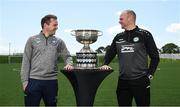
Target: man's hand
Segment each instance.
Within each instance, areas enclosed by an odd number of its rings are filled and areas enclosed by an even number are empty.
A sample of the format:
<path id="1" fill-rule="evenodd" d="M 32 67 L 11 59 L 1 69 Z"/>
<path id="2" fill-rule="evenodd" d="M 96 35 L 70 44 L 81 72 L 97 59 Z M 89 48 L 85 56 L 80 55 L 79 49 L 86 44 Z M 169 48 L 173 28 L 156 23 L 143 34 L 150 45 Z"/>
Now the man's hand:
<path id="1" fill-rule="evenodd" d="M 71 70 L 75 68 L 71 65 L 69 64 L 68 64 L 63 68 L 66 70 Z"/>
<path id="2" fill-rule="evenodd" d="M 100 67 L 100 69 L 104 70 L 113 69 L 111 67 L 107 65 L 104 65 Z"/>
<path id="3" fill-rule="evenodd" d="M 25 91 L 28 84 L 28 83 L 27 81 L 24 85 L 23 83 L 23 91 Z"/>

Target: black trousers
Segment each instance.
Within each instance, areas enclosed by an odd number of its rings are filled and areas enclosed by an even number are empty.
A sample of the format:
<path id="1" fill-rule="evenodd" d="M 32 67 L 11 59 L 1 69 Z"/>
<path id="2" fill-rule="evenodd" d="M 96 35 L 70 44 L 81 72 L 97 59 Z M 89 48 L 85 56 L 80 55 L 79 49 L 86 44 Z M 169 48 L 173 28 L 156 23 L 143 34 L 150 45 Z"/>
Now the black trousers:
<path id="1" fill-rule="evenodd" d="M 140 79 L 130 80 L 123 80 L 119 78 L 118 83 L 117 90 L 116 92 L 119 106 L 132 106 L 132 101 L 134 97 L 137 106 L 150 106 L 150 81 L 148 77 L 146 76 L 143 77 L 139 78 Z"/>
<path id="2" fill-rule="evenodd" d="M 41 98 L 43 99 L 45 106 L 56 106 L 57 100 L 58 85 L 58 81 L 56 80 L 43 80 L 29 79 L 28 85 L 27 86 L 24 92 L 25 94 L 25 106 L 39 106 L 40 104 Z"/>

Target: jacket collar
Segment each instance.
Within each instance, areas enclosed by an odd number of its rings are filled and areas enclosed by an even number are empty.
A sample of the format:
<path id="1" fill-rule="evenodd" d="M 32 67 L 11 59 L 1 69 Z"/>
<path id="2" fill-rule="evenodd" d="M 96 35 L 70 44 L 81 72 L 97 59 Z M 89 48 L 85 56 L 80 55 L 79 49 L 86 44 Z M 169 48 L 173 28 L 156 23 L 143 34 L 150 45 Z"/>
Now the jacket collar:
<path id="1" fill-rule="evenodd" d="M 43 38 L 48 39 L 49 38 L 53 38 L 53 36 L 46 37 L 42 31 L 40 31 L 39 35 Z"/>
<path id="2" fill-rule="evenodd" d="M 125 32 L 133 32 L 139 29 L 139 27 L 137 25 L 134 29 L 130 30 L 125 30 Z"/>

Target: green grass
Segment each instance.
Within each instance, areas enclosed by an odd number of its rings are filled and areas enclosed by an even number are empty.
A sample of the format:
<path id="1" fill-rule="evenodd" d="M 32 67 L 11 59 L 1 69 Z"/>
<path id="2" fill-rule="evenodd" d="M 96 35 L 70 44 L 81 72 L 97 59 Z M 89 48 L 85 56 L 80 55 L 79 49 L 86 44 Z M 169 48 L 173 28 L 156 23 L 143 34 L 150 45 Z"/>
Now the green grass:
<path id="1" fill-rule="evenodd" d="M 179 105 L 180 107 L 180 60 L 162 60 L 158 68 L 160 68 L 161 69 L 157 71 L 153 80 L 152 81 L 151 91 L 152 101 L 152 105 L 158 105 L 156 106 L 163 105 L 174 106 Z"/>
<path id="2" fill-rule="evenodd" d="M 151 82 L 151 105 L 154 106 L 180 106 L 180 60 L 161 60 L 161 62 L 158 67 L 159 70 L 155 73 L 154 79 Z M 23 98 L 23 94 L 21 86 L 19 71 L 21 64 L 16 63 L 18 64 L 0 64 L 0 106 L 22 106 L 23 104 L 24 99 Z M 115 71 L 108 76 L 107 76 L 98 89 L 97 92 L 95 100 L 94 105 L 99 106 L 97 105 L 104 106 L 117 106 L 116 94 L 116 90 L 119 71 L 118 73 L 118 63 L 111 63 L 111 66 L 114 70 Z M 63 106 L 72 106 L 76 105 L 74 93 L 72 87 L 69 82 L 67 78 L 61 73 L 60 72 L 58 76 L 59 82 L 58 104 L 58 105 Z M 62 69 L 62 65 L 58 65 L 61 67 Z M 15 69 L 15 71 L 12 70 Z"/>

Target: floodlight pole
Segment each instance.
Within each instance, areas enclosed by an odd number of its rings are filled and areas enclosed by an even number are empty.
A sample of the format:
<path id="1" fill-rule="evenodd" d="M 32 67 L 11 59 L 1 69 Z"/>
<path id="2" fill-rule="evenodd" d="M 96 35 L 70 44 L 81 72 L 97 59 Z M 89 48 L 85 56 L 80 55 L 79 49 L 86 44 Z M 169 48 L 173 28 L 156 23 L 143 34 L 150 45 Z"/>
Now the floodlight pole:
<path id="1" fill-rule="evenodd" d="M 10 54 L 11 43 L 9 43 L 9 51 L 8 62 L 10 65 L 10 56 L 11 52 Z"/>

